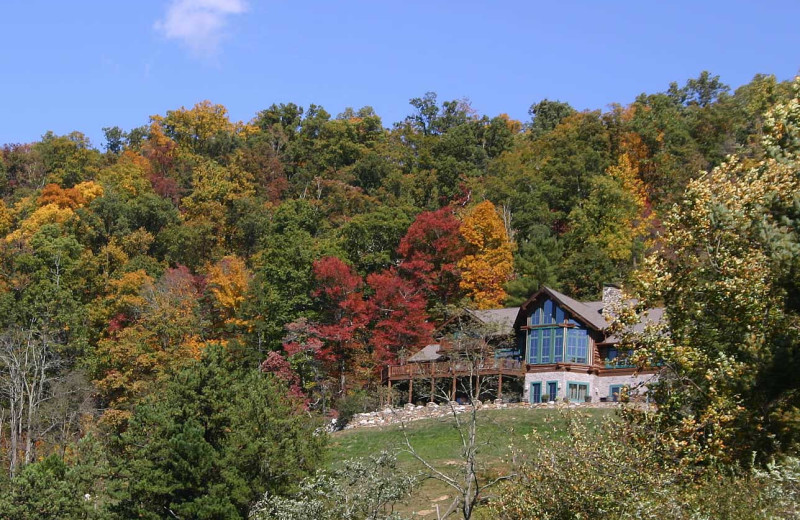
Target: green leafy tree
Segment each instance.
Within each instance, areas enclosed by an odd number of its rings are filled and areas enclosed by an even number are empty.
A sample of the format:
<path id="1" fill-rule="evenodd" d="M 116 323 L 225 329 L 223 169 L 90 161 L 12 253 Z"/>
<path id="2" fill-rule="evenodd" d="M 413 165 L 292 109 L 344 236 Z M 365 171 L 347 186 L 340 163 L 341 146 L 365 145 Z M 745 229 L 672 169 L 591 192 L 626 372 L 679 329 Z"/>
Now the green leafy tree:
<path id="1" fill-rule="evenodd" d="M 265 492 L 281 494 L 291 490 L 316 467 L 326 437 L 316 434 L 313 422 L 296 403 L 286 397 L 285 390 L 270 377 L 254 369 L 242 370 L 226 362 L 223 349 L 209 348 L 203 358 L 177 374 L 161 392 L 137 408 L 127 430 L 118 438 L 112 465 L 119 478 L 114 484 L 115 501 L 110 510 L 125 518 L 246 518 L 250 505 Z"/>
<path id="2" fill-rule="evenodd" d="M 528 126 L 528 129 L 532 138 L 536 139 L 556 128 L 565 118 L 576 113 L 575 109 L 567 103 L 559 101 L 552 101 L 545 99 L 538 103 L 531 105 L 528 112 L 531 117 L 531 121 Z"/>
<path id="3" fill-rule="evenodd" d="M 766 117 L 770 131 L 764 140 L 771 157 L 756 163 L 734 157 L 699 179 L 691 182 L 682 201 L 668 217 L 663 238 L 663 253 L 649 257 L 645 270 L 639 275 L 642 306 L 664 301 L 668 320 L 628 339 L 636 347 L 633 360 L 641 365 L 660 360 L 667 369 L 652 393 L 659 405 L 655 419 L 666 446 L 673 447 L 687 463 L 748 458 L 754 451 L 762 456 L 777 450 L 795 450 L 800 436 L 797 380 L 792 374 L 798 370 L 798 289 L 797 276 L 800 241 L 797 231 L 800 158 L 792 145 L 800 115 L 800 82 L 796 80 L 796 99 L 777 105 Z M 634 320 L 630 308 L 623 322 Z"/>
<path id="4" fill-rule="evenodd" d="M 79 468 L 68 466 L 59 456 L 51 455 L 33 464 L 26 466 L 19 475 L 12 480 L 8 488 L 0 493 L 0 509 L 7 520 L 66 519 L 86 520 L 104 518 L 104 516 L 93 508 L 92 496 L 86 492 L 91 489 L 84 486 L 78 473 Z"/>
<path id="5" fill-rule="evenodd" d="M 404 208 L 392 208 L 381 206 L 369 213 L 356 216 L 340 229 L 343 236 L 342 247 L 347 254 L 347 258 L 363 273 L 376 272 L 389 267 L 395 263 L 398 257 L 396 251 L 399 243 L 412 221 L 411 214 Z"/>

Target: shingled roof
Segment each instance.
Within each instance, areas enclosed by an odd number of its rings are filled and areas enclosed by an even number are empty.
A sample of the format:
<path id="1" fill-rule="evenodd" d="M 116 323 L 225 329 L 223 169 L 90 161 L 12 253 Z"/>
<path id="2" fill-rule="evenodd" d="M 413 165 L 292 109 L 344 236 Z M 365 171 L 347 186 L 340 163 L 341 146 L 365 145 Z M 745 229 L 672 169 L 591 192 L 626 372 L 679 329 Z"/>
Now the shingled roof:
<path id="1" fill-rule="evenodd" d="M 468 310 L 466 311 L 482 323 L 490 326 L 497 327 L 497 332 L 501 334 L 513 334 L 515 320 L 519 311 L 519 307 L 511 307 L 507 308 L 480 310 Z"/>
<path id="2" fill-rule="evenodd" d="M 430 344 L 408 358 L 407 362 L 413 363 L 424 362 L 431 362 L 440 360 L 443 356 L 440 354 L 441 348 L 441 344 Z"/>
<path id="3" fill-rule="evenodd" d="M 598 331 L 604 331 L 609 325 L 603 312 L 604 301 L 595 301 L 581 302 L 563 294 L 551 288 L 544 286 L 526 301 L 520 308 L 514 323 L 515 327 L 525 326 L 527 319 L 527 311 L 544 293 L 566 309 L 574 316 L 591 328 Z M 648 323 L 659 323 L 664 317 L 664 308 L 652 308 L 643 313 L 640 322 L 633 327 L 634 332 L 642 332 Z M 616 343 L 620 340 L 615 336 L 609 336 L 602 343 Z"/>
<path id="4" fill-rule="evenodd" d="M 603 313 L 604 301 L 581 302 L 551 288 L 545 286 L 528 299 L 521 307 L 516 307 L 482 310 L 465 310 L 465 312 L 484 324 L 497 327 L 497 334 L 513 334 L 514 328 L 525 325 L 527 321 L 527 309 L 544 294 L 556 301 L 578 319 L 590 327 L 598 331 L 604 331 L 609 325 Z M 443 358 L 442 348 L 440 344 L 432 344 L 426 346 L 407 359 L 408 362 L 428 362 L 437 361 Z M 664 308 L 654 308 L 648 310 L 643 314 L 640 322 L 633 327 L 634 332 L 642 332 L 648 323 L 659 323 L 664 317 Z M 615 336 L 609 336 L 601 343 L 606 344 L 618 343 L 619 339 Z"/>

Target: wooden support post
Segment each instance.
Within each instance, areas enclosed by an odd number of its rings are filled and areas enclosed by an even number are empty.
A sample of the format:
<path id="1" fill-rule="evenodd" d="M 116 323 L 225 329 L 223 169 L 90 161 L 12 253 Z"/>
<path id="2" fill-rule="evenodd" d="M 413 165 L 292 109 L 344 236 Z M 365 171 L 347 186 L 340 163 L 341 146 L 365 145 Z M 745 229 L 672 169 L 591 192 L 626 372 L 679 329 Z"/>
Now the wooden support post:
<path id="1" fill-rule="evenodd" d="M 502 371 L 499 375 L 498 386 L 498 399 L 502 399 L 502 390 L 503 380 L 503 376 Z"/>
<path id="2" fill-rule="evenodd" d="M 408 403 L 411 404 L 412 404 L 413 389 L 413 377 L 409 379 L 409 388 L 408 393 L 409 391 L 408 399 Z"/>
<path id="3" fill-rule="evenodd" d="M 388 381 L 387 403 L 388 407 L 393 407 L 392 390 L 392 381 L 390 378 Z"/>
<path id="4" fill-rule="evenodd" d="M 435 367 L 435 363 L 431 363 L 431 380 L 430 393 L 429 402 L 434 402 L 435 398 L 435 375 L 434 377 L 435 371 L 434 372 Z"/>
<path id="5" fill-rule="evenodd" d="M 457 376 L 453 372 L 452 378 L 451 399 L 449 400 L 454 401 L 456 400 L 456 394 Z"/>

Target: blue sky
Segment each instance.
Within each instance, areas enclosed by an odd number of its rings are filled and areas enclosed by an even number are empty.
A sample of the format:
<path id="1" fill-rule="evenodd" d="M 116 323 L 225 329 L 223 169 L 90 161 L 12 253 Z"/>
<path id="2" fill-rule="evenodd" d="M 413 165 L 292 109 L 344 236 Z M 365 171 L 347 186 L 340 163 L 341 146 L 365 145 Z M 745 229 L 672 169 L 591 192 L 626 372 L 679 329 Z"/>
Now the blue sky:
<path id="1" fill-rule="evenodd" d="M 684 82 L 706 68 L 734 88 L 749 81 L 755 73 L 772 73 L 782 80 L 792 78 L 800 66 L 800 2 L 641 2 L 586 1 L 582 2 L 493 1 L 388 1 L 146 0 L 134 1 L 5 0 L 0 13 L 0 143 L 36 141 L 47 129 L 62 135 L 76 129 L 88 135 L 97 147 L 103 144 L 101 127 L 117 125 L 127 129 L 147 123 L 148 116 L 208 99 L 227 106 L 234 120 L 247 120 L 274 102 L 319 103 L 334 115 L 349 106 L 373 105 L 387 126 L 410 113 L 408 99 L 435 90 L 441 99 L 469 98 L 477 112 L 493 116 L 503 112 L 524 121 L 529 105 L 544 98 L 565 100 L 579 109 L 603 109 L 613 102 L 630 103 L 638 93 L 664 91 L 671 81 Z"/>

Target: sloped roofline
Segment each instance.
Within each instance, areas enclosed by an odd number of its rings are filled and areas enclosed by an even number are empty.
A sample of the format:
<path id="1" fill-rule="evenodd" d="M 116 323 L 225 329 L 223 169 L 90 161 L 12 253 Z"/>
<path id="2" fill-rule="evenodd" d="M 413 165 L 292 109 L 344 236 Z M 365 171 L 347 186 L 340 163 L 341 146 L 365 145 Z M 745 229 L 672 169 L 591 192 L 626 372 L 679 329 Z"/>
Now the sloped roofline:
<path id="1" fill-rule="evenodd" d="M 526 325 L 528 310 L 542 295 L 547 295 L 567 310 L 576 318 L 580 320 L 583 324 L 592 329 L 597 331 L 601 331 L 606 327 L 599 327 L 596 323 L 592 316 L 586 315 L 587 310 L 579 308 L 584 304 L 543 285 L 542 288 L 534 294 L 520 306 L 520 310 L 514 323 L 514 328 L 517 329 L 522 326 Z"/>

